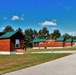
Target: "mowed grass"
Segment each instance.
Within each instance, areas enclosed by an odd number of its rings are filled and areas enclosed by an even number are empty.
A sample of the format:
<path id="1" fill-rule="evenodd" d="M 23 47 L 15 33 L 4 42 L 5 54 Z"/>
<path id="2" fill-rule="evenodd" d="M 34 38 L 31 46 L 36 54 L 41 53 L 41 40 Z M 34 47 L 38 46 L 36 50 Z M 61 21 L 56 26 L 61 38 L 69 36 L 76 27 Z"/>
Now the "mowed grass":
<path id="1" fill-rule="evenodd" d="M 29 52 L 36 52 L 49 51 L 53 51 L 51 50 L 56 51 L 62 51 L 66 50 L 64 51 L 76 50 L 76 47 L 72 47 L 70 48 L 59 48 L 55 49 L 57 48 L 47 49 L 37 49 L 27 48 L 26 51 Z"/>
<path id="2" fill-rule="evenodd" d="M 68 55 L 70 54 L 48 54 L 44 53 L 46 54 L 31 54 L 17 55 L 0 55 L 0 74 L 1 74 L 13 71 L 25 68 L 39 64 L 49 61 L 55 60 L 55 59 L 63 57 Z"/>

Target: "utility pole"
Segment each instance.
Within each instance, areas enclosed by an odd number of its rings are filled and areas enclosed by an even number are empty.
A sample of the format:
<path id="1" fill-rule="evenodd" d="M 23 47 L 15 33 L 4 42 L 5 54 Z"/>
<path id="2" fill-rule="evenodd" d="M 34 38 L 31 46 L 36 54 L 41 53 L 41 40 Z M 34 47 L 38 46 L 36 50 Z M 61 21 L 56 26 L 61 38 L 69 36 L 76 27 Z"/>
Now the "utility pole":
<path id="1" fill-rule="evenodd" d="M 53 48 L 55 44 L 55 39 L 53 40 L 52 51 L 52 55 L 54 53 L 54 49 Z"/>

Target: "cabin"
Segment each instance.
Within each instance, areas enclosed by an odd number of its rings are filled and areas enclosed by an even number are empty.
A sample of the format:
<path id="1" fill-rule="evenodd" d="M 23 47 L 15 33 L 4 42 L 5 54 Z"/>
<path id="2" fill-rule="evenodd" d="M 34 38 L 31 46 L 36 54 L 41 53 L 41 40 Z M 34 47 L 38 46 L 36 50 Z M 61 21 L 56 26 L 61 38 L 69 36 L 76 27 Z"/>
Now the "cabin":
<path id="1" fill-rule="evenodd" d="M 55 42 L 55 40 L 53 39 L 46 39 L 45 42 L 40 42 L 39 44 L 39 48 L 42 49 L 47 49 L 45 48 L 49 49 L 53 47 Z"/>
<path id="2" fill-rule="evenodd" d="M 10 32 L 2 33 L 0 37 L 0 54 L 24 54 L 25 53 L 24 46 L 24 36 L 21 32 L 17 31 L 14 31 Z"/>
<path id="3" fill-rule="evenodd" d="M 57 38 L 55 42 L 55 45 L 53 46 L 57 47 L 61 47 L 61 48 L 65 47 L 66 41 L 66 39 L 64 38 Z"/>
<path id="4" fill-rule="evenodd" d="M 33 49 L 38 49 L 46 47 L 44 46 L 46 45 L 42 44 L 46 42 L 46 39 L 35 39 L 32 41 L 33 45 Z"/>
<path id="5" fill-rule="evenodd" d="M 46 49 L 57 48 L 61 48 L 74 46 L 75 44 L 72 39 L 67 39 L 67 40 L 64 38 L 59 38 L 55 39 L 35 39 L 32 41 L 33 45 L 33 49 L 45 49 L 48 48 Z"/>
<path id="6" fill-rule="evenodd" d="M 76 40 L 73 40 L 73 46 L 76 46 Z"/>
<path id="7" fill-rule="evenodd" d="M 70 47 L 73 46 L 73 39 L 67 39 L 66 42 L 66 47 Z"/>
<path id="8" fill-rule="evenodd" d="M 65 45 L 65 40 L 66 42 L 65 38 L 57 38 L 56 40 L 54 39 L 35 39 L 32 41 L 33 45 L 33 49 L 47 49 L 45 48 L 49 49 L 53 47 L 54 48 L 63 48 Z"/>
<path id="9" fill-rule="evenodd" d="M 51 39 L 35 39 L 32 41 L 33 45 L 33 49 L 45 49 L 58 48 L 62 48 L 67 47 L 65 48 L 76 46 L 76 40 L 71 39 L 67 39 L 60 37 L 61 38 Z"/>

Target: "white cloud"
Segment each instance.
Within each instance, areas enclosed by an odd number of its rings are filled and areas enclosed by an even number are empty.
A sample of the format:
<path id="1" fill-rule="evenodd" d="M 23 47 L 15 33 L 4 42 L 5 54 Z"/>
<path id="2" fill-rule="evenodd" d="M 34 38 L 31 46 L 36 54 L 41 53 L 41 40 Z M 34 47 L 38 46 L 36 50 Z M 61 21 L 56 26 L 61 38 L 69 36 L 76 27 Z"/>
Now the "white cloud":
<path id="1" fill-rule="evenodd" d="M 58 24 L 52 21 L 44 21 L 46 22 L 39 23 L 40 25 L 45 26 L 56 26 Z"/>
<path id="2" fill-rule="evenodd" d="M 19 16 L 14 15 L 12 18 L 12 20 L 24 20 L 24 18 L 20 18 Z"/>
<path id="3" fill-rule="evenodd" d="M 0 29 L 2 32 L 5 28 L 5 27 L 3 27 L 1 28 Z"/>
<path id="4" fill-rule="evenodd" d="M 72 31 L 74 32 L 70 32 L 67 34 L 74 36 L 76 36 L 76 31 Z"/>
<path id="5" fill-rule="evenodd" d="M 8 18 L 6 17 L 2 18 L 5 20 Z"/>
<path id="6" fill-rule="evenodd" d="M 12 18 L 12 20 L 20 20 L 20 18 L 19 17 L 14 15 Z"/>

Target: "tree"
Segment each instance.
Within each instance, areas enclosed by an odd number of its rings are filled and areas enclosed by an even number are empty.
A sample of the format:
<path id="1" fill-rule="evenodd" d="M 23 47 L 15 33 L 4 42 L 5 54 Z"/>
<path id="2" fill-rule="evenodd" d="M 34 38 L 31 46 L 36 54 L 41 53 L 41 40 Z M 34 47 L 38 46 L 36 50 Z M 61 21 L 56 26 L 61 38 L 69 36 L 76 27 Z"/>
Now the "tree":
<path id="1" fill-rule="evenodd" d="M 61 37 L 64 37 L 66 39 L 70 39 L 71 38 L 72 39 L 74 37 L 66 33 Z"/>
<path id="2" fill-rule="evenodd" d="M 18 31 L 22 33 L 23 35 L 23 32 L 21 28 L 19 28 L 15 31 Z"/>
<path id="3" fill-rule="evenodd" d="M 4 32 L 10 32 L 15 30 L 10 26 L 8 24 L 8 27 L 7 25 L 3 31 Z"/>
<path id="4" fill-rule="evenodd" d="M 52 39 L 55 39 L 61 37 L 61 34 L 59 30 L 54 30 L 52 34 L 51 32 L 51 35 L 50 35 Z"/>
<path id="5" fill-rule="evenodd" d="M 76 36 L 73 36 L 73 39 L 76 40 Z"/>
<path id="6" fill-rule="evenodd" d="M 54 39 L 55 38 L 53 33 L 51 33 L 50 36 L 51 39 Z"/>
<path id="7" fill-rule="evenodd" d="M 40 29 L 38 33 L 38 38 L 40 38 L 38 39 L 43 38 L 42 30 Z"/>
<path id="8" fill-rule="evenodd" d="M 33 30 L 33 36 L 34 40 L 36 38 L 38 38 L 38 32 L 35 30 Z"/>
<path id="9" fill-rule="evenodd" d="M 43 28 L 39 30 L 38 34 L 38 38 L 49 38 L 50 37 L 49 30 L 45 27 L 43 27 Z"/>
<path id="10" fill-rule="evenodd" d="M 32 42 L 30 42 L 34 39 L 33 35 L 33 31 L 30 27 L 30 29 L 25 30 L 24 34 L 25 36 L 25 43 L 27 47 L 32 47 Z"/>

